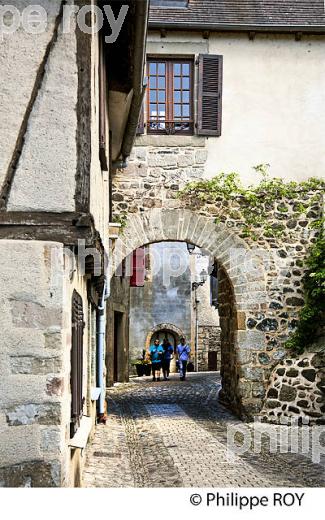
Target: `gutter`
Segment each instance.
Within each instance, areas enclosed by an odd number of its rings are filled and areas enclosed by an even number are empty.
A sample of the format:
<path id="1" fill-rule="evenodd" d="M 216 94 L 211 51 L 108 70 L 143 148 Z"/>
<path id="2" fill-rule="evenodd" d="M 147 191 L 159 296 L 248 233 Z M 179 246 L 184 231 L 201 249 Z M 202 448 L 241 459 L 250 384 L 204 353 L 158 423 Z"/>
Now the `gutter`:
<path id="1" fill-rule="evenodd" d="M 210 23 L 206 24 L 200 23 L 186 23 L 167 21 L 169 22 L 159 22 L 149 21 L 149 29 L 166 29 L 190 31 L 208 31 L 223 32 L 227 31 L 232 32 L 256 32 L 279 33 L 294 33 L 325 34 L 325 24 L 321 25 L 280 25 L 232 24 L 226 24 Z"/>
<path id="2" fill-rule="evenodd" d="M 133 60 L 135 65 L 133 79 L 133 95 L 127 123 L 122 143 L 121 154 L 124 162 L 131 152 L 135 140 L 138 123 L 146 88 L 144 85 L 144 71 L 146 44 L 148 27 L 149 9 L 149 0 L 136 1 L 135 26 L 135 47 Z"/>

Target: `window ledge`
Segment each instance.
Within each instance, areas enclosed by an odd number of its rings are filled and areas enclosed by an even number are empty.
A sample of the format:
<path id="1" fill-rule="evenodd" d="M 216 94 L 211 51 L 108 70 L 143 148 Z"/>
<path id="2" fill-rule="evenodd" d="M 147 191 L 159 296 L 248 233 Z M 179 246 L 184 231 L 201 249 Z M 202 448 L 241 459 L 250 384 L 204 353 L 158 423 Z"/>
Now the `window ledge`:
<path id="1" fill-rule="evenodd" d="M 69 446 L 69 447 L 74 448 L 78 448 L 83 449 L 86 447 L 88 440 L 90 434 L 92 429 L 92 418 L 87 416 L 82 416 L 82 418 L 80 422 L 80 425 L 76 433 L 72 439 L 70 439 Z"/>
<path id="2" fill-rule="evenodd" d="M 181 147 L 185 147 L 189 146 L 196 147 L 204 147 L 206 143 L 206 138 L 201 136 L 195 136 L 197 135 L 190 136 L 182 134 L 180 135 L 171 135 L 161 134 L 157 135 L 153 134 L 147 134 L 142 136 L 138 136 L 135 143 L 135 146 L 156 146 Z"/>

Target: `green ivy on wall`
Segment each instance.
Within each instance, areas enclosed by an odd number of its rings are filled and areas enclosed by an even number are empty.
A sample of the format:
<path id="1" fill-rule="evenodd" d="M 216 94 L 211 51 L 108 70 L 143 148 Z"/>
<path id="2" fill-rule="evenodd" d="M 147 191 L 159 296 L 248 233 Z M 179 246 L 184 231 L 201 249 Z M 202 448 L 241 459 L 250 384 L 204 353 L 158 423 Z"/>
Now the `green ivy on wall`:
<path id="1" fill-rule="evenodd" d="M 222 173 L 209 180 L 202 180 L 190 183 L 180 192 L 179 196 L 190 201 L 211 204 L 219 203 L 216 222 L 225 221 L 229 218 L 244 221 L 241 236 L 257 240 L 259 236 L 270 237 L 281 237 L 286 229 L 280 217 L 277 222 L 271 220 L 274 210 L 283 217 L 288 213 L 288 218 L 295 218 L 308 213 L 313 206 L 318 206 L 318 214 L 325 186 L 325 181 L 317 178 L 312 178 L 302 182 L 286 182 L 282 179 L 270 178 L 268 171 L 269 165 L 260 164 L 254 168 L 257 173 L 261 175 L 261 181 L 255 186 L 242 187 L 238 173 Z M 310 226 L 318 230 L 316 240 L 309 253 L 306 263 L 307 270 L 304 279 L 305 304 L 300 312 L 298 327 L 286 344 L 287 348 L 297 353 L 301 353 L 313 342 L 325 315 L 325 250 L 324 219 L 315 220 L 313 215 L 314 221 Z M 293 214 L 290 210 L 288 203 L 293 201 Z"/>
<path id="2" fill-rule="evenodd" d="M 298 193 L 315 191 L 315 195 L 304 201 L 297 202 L 294 207 L 294 214 L 290 214 L 290 218 L 298 217 L 308 212 L 312 205 L 319 202 L 319 192 L 325 189 L 325 181 L 317 178 L 312 178 L 299 183 L 294 181 L 286 182 L 282 179 L 270 177 L 268 173 L 269 164 L 262 164 L 253 168 L 261 177 L 261 181 L 256 185 L 244 188 L 237 173 L 221 173 L 209 180 L 201 180 L 189 183 L 179 192 L 179 197 L 188 199 L 190 201 L 194 199 L 202 203 L 208 203 L 233 201 L 235 207 L 221 206 L 216 222 L 217 223 L 229 217 L 238 220 L 243 220 L 243 227 L 241 235 L 257 240 L 259 234 L 268 237 L 282 236 L 285 227 L 281 222 L 271 224 L 268 217 L 269 211 L 277 202 L 277 212 L 285 214 L 290 210 L 283 200 L 294 200 Z"/>
<path id="3" fill-rule="evenodd" d="M 296 330 L 286 344 L 287 348 L 297 353 L 301 353 L 314 342 L 320 327 L 324 324 L 325 310 L 325 239 L 324 226 L 325 222 L 324 218 L 317 221 L 314 226 L 319 232 L 318 236 L 310 251 L 309 255 L 306 261 L 307 270 L 304 277 L 304 283 L 305 303 L 299 315 L 299 322 Z"/>

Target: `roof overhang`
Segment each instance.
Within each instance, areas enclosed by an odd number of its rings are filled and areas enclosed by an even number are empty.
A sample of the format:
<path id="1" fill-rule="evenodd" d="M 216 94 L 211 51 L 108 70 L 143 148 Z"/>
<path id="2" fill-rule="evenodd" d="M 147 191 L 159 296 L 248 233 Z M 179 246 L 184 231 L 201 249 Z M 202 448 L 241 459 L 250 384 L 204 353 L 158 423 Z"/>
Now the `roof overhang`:
<path id="1" fill-rule="evenodd" d="M 325 34 L 325 25 L 278 25 L 254 24 L 250 25 L 246 24 L 229 24 L 211 23 L 207 24 L 197 23 L 190 23 L 192 24 L 185 23 L 168 21 L 168 22 L 149 21 L 149 29 L 155 29 L 159 30 L 163 29 L 167 30 L 190 31 L 200 31 L 223 32 L 258 32 L 263 33 L 297 33 L 320 34 Z"/>

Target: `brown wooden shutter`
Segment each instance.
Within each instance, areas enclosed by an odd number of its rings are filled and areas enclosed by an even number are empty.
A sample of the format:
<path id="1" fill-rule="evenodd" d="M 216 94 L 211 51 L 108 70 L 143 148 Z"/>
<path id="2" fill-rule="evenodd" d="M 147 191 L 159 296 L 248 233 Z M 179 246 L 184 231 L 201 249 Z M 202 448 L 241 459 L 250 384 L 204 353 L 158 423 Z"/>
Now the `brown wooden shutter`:
<path id="1" fill-rule="evenodd" d="M 80 424 L 80 420 L 83 412 L 83 397 L 82 393 L 83 379 L 83 340 L 84 324 L 83 305 L 81 296 L 75 291 L 74 291 L 72 299 L 72 334 L 71 338 L 72 342 L 71 351 L 71 372 L 70 376 L 71 392 L 71 412 L 70 437 L 72 438 L 76 432 Z"/>
<path id="2" fill-rule="evenodd" d="M 132 274 L 130 280 L 130 287 L 143 287 L 145 280 L 145 248 L 141 247 L 133 252 L 132 263 Z"/>
<path id="3" fill-rule="evenodd" d="M 144 105 L 143 103 L 141 110 L 138 124 L 137 128 L 136 135 L 140 135 L 144 134 Z"/>
<path id="4" fill-rule="evenodd" d="M 211 136 L 220 136 L 222 123 L 222 96 L 223 56 L 207 54 L 199 55 L 199 77 L 198 100 L 198 135 Z"/>
<path id="5" fill-rule="evenodd" d="M 106 124 L 107 114 L 107 86 L 106 73 L 105 54 L 104 49 L 105 43 L 104 43 L 102 34 L 100 32 L 99 37 L 99 156 L 102 170 L 108 171 L 107 148 L 107 128 Z"/>

